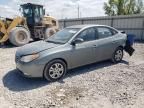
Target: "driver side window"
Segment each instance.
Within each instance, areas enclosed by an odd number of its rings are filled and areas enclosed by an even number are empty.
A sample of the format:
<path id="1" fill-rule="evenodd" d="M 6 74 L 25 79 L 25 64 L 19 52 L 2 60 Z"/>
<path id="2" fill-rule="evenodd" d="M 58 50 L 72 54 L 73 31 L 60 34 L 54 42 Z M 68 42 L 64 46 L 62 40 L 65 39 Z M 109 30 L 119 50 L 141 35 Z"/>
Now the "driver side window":
<path id="1" fill-rule="evenodd" d="M 85 41 L 91 41 L 96 40 L 96 32 L 94 28 L 89 28 L 85 30 L 80 33 L 77 38 L 80 38 L 84 40 Z"/>

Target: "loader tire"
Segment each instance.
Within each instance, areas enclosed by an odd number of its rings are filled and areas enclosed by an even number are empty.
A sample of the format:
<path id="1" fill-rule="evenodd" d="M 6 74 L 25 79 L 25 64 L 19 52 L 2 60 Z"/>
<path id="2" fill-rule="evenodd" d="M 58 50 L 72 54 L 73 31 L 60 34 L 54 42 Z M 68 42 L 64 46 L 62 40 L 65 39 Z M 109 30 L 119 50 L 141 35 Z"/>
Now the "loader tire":
<path id="1" fill-rule="evenodd" d="M 26 44 L 29 43 L 30 39 L 30 34 L 28 30 L 22 27 L 15 27 L 15 28 L 11 30 L 10 34 L 9 39 L 12 44 L 16 46 L 21 46 Z"/>
<path id="2" fill-rule="evenodd" d="M 49 38 L 51 36 L 56 33 L 56 30 L 53 28 L 47 28 L 45 32 L 45 39 Z"/>

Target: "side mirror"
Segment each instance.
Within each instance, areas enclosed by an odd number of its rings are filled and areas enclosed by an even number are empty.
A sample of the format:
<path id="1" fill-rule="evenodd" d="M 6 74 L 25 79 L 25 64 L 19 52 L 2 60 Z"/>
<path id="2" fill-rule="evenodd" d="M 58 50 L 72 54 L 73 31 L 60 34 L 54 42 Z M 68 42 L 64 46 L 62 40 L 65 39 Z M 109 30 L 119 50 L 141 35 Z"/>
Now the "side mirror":
<path id="1" fill-rule="evenodd" d="M 119 31 L 123 34 L 127 33 L 124 31 L 123 31 Z"/>
<path id="2" fill-rule="evenodd" d="M 20 6 L 19 11 L 20 12 L 22 12 L 22 8 Z"/>
<path id="3" fill-rule="evenodd" d="M 81 43 L 85 41 L 81 38 L 76 38 L 78 39 L 73 40 L 71 44 L 74 45 L 78 44 L 76 43 Z"/>
<path id="4" fill-rule="evenodd" d="M 43 9 L 43 15 L 45 15 L 45 9 Z"/>

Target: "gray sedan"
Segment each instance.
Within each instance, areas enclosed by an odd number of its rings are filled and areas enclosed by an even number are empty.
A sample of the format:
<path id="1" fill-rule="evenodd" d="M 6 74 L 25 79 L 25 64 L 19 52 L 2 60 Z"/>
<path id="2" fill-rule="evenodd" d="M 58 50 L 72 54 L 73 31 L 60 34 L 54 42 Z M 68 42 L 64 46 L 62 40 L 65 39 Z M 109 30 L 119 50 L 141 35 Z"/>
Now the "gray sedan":
<path id="1" fill-rule="evenodd" d="M 24 46 L 23 46 L 17 50 L 15 59 L 16 65 L 16 66 L 20 71 L 23 75 L 30 77 L 43 77 L 50 81 L 55 81 L 61 78 L 66 74 L 67 70 L 81 66 L 101 61 L 110 59 L 115 63 L 117 63 L 121 61 L 123 57 L 123 49 L 126 43 L 127 36 L 126 35 L 111 27 L 103 25 L 78 25 L 74 26 L 68 27 L 58 32 L 46 40 L 44 40 L 28 44 Z"/>

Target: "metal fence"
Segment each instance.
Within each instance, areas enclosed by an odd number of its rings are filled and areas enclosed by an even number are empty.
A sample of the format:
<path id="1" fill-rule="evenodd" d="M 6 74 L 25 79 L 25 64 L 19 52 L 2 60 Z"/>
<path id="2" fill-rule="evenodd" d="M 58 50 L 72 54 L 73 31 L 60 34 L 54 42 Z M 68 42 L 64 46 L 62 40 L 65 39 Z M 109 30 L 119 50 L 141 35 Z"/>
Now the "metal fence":
<path id="1" fill-rule="evenodd" d="M 111 26 L 118 29 L 118 30 L 122 30 L 126 32 L 127 33 L 131 34 L 135 34 L 136 35 L 136 39 L 139 40 L 144 40 L 144 15 L 130 15 L 126 16 L 113 16 L 97 17 L 87 18 L 71 19 L 65 19 L 59 20 L 60 28 L 64 28 L 65 27 L 74 25 L 87 24 L 98 24 Z"/>

